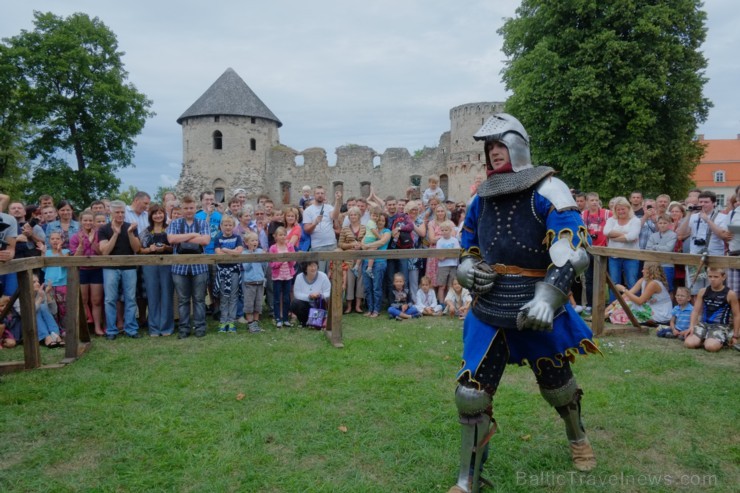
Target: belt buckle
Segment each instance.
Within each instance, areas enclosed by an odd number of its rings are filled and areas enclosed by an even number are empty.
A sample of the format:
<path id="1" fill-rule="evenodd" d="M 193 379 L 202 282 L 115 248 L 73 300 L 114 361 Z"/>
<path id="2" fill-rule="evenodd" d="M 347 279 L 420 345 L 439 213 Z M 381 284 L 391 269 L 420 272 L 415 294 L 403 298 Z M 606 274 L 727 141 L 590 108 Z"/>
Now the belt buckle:
<path id="1" fill-rule="evenodd" d="M 494 271 L 501 275 L 507 275 L 508 273 L 508 269 L 507 265 L 499 263 L 495 264 L 494 265 Z"/>

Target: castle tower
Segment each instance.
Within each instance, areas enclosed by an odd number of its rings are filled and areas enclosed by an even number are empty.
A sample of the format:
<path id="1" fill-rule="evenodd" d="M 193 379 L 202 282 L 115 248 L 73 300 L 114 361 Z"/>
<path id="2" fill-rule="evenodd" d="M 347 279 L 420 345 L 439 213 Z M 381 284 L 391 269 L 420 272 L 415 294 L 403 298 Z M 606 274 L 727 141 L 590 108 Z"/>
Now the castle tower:
<path id="1" fill-rule="evenodd" d="M 469 197 L 469 189 L 478 174 L 485 176 L 485 165 L 486 161 L 482 143 L 474 141 L 473 136 L 487 119 L 494 114 L 504 111 L 504 102 L 480 102 L 478 103 L 470 103 L 454 107 L 450 111 L 450 148 L 447 161 L 447 171 L 450 178 L 449 189 L 449 194 L 454 197 Z"/>
<path id="2" fill-rule="evenodd" d="M 190 106 L 176 121 L 182 126 L 183 138 L 183 167 L 177 187 L 178 194 L 187 193 L 197 195 L 204 190 L 215 190 L 217 201 L 227 200 L 236 187 L 245 188 L 252 199 L 266 190 L 267 162 L 270 149 L 279 143 L 278 128 L 283 124 L 238 75 L 233 69 L 228 68 L 195 103 Z"/>

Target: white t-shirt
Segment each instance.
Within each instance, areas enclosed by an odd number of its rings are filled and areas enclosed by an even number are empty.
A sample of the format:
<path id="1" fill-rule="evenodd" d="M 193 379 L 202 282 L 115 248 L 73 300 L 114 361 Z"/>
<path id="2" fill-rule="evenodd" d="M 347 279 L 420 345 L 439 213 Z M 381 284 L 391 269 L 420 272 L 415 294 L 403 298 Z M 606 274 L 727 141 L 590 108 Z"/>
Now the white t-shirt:
<path id="1" fill-rule="evenodd" d="M 709 225 L 705 221 L 700 219 L 700 215 L 697 213 L 690 216 L 689 220 L 690 236 L 687 241 L 689 242 L 689 251 L 693 254 L 699 254 L 706 248 L 709 255 L 724 256 L 724 241 L 712 232 L 709 240 L 708 247 L 699 245 L 695 245 L 694 240 L 699 239 L 706 240 Z M 730 217 L 725 214 L 721 213 L 713 213 L 710 217 L 715 216 L 712 220 L 716 226 L 722 229 L 727 229 L 727 223 Z"/>
<path id="2" fill-rule="evenodd" d="M 330 246 L 336 246 L 336 238 L 331 217 L 334 207 L 325 203 L 320 206 L 312 205 L 305 209 L 303 216 L 303 224 L 311 224 L 316 220 L 323 207 L 323 216 L 322 221 L 318 224 L 310 235 L 312 248 Z"/>
<path id="3" fill-rule="evenodd" d="M 608 235 L 611 231 L 615 231 L 624 234 L 627 241 L 619 241 L 609 238 L 608 243 L 608 247 L 628 249 L 639 249 L 639 235 L 641 227 L 640 219 L 637 216 L 633 216 L 626 225 L 620 225 L 616 217 L 611 217 L 608 219 L 604 228 L 604 235 Z"/>
<path id="4" fill-rule="evenodd" d="M 458 240 L 455 236 L 451 236 L 449 239 L 439 238 L 437 241 L 436 248 L 441 249 L 451 249 L 460 248 L 460 244 Z M 458 265 L 458 256 L 453 257 L 448 257 L 443 260 L 440 260 L 438 264 L 439 267 L 450 267 Z"/>

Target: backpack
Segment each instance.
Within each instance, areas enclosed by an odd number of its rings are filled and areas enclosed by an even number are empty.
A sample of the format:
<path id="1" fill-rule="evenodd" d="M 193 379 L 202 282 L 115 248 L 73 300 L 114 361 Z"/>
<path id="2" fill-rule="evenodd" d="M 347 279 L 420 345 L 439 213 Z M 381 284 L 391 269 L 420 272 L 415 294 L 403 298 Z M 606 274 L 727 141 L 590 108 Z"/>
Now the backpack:
<path id="1" fill-rule="evenodd" d="M 414 248 L 414 240 L 411 231 L 405 231 L 401 230 L 398 238 L 396 242 L 396 249 L 410 249 Z M 406 217 L 402 216 L 397 218 L 394 222 L 392 226 L 392 230 L 395 230 L 399 225 L 404 226 Z"/>

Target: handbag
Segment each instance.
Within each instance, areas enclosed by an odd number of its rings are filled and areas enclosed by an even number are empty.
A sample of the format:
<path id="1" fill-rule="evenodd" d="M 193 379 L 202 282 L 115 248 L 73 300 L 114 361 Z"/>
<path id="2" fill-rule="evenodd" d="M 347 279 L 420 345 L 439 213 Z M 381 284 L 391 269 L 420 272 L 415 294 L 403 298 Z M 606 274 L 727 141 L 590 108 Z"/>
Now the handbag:
<path id="1" fill-rule="evenodd" d="M 318 298 L 317 306 L 309 308 L 309 313 L 307 323 L 308 326 L 320 329 L 324 327 L 326 322 L 327 315 L 327 311 L 324 307 L 325 305 L 323 297 Z"/>

